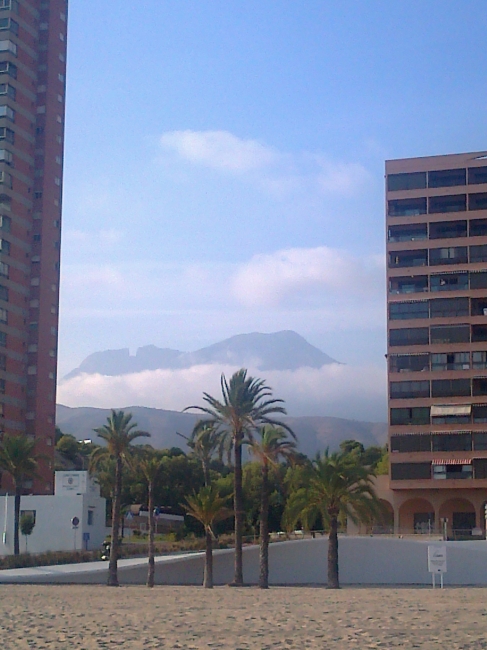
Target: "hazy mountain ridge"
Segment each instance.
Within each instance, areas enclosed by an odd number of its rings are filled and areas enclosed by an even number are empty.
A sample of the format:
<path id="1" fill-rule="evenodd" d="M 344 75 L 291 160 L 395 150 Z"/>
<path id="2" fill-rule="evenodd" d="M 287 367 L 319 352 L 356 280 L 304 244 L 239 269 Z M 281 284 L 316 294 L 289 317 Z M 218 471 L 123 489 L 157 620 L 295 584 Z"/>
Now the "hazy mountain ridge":
<path id="1" fill-rule="evenodd" d="M 310 416 L 308 417 L 290 417 L 282 418 L 293 430 L 297 435 L 300 451 L 312 456 L 328 447 L 332 450 L 336 450 L 344 439 L 355 439 L 367 446 L 385 444 L 387 435 L 387 425 L 383 423 L 364 422 L 331 417 Z M 139 429 L 151 432 L 150 444 L 156 448 L 168 448 L 175 446 L 187 450 L 185 442 L 176 432 L 189 435 L 195 423 L 201 416 L 196 413 L 187 413 L 135 406 L 123 407 L 124 411 L 131 412 Z M 95 442 L 101 442 L 92 429 L 103 426 L 111 410 L 107 409 L 84 407 L 73 408 L 57 405 L 56 424 L 65 433 L 70 433 L 78 439 L 91 439 Z"/>
<path id="2" fill-rule="evenodd" d="M 64 377 L 63 381 L 77 376 L 82 373 L 114 376 L 159 369 L 184 369 L 199 365 L 214 364 L 231 365 L 243 367 L 251 366 L 260 370 L 295 370 L 302 367 L 320 368 L 325 365 L 337 362 L 293 331 L 282 331 L 269 334 L 256 333 L 236 335 L 225 340 L 193 352 L 186 352 L 150 345 L 139 348 L 132 357 L 128 348 L 96 352 L 88 356 L 79 366 Z"/>

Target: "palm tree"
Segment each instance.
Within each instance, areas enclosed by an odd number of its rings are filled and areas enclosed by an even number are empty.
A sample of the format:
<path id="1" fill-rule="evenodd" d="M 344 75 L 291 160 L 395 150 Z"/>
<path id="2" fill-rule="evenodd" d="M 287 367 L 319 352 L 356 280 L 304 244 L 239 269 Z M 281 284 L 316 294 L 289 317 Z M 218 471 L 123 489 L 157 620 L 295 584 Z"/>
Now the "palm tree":
<path id="1" fill-rule="evenodd" d="M 282 427 L 294 435 L 288 426 L 272 418 L 275 413 L 286 415 L 286 410 L 282 405 L 284 400 L 272 399 L 272 391 L 263 380 L 247 376 L 247 370 L 242 368 L 233 374 L 228 382 L 223 373 L 221 379 L 222 401 L 218 400 L 207 393 L 203 393 L 203 399 L 209 406 L 190 406 L 183 410 L 197 409 L 209 415 L 211 423 L 226 434 L 227 443 L 233 450 L 235 462 L 234 467 L 234 505 L 235 527 L 235 573 L 232 586 L 243 586 L 243 564 L 242 557 L 243 523 L 242 457 L 242 445 L 246 434 L 252 440 L 252 433 L 259 425 L 268 424 Z"/>
<path id="2" fill-rule="evenodd" d="M 188 447 L 192 450 L 194 454 L 200 461 L 202 465 L 205 486 L 210 485 L 210 465 L 215 452 L 218 451 L 221 460 L 223 449 L 224 439 L 213 421 L 206 420 L 198 420 L 195 425 L 190 436 L 188 437 L 182 434 L 178 433 L 178 435 L 186 439 Z"/>
<path id="3" fill-rule="evenodd" d="M 284 521 L 288 529 L 292 529 L 299 521 L 307 528 L 311 528 L 320 515 L 324 524 L 329 527 L 328 562 L 328 588 L 339 589 L 338 550 L 338 523 L 349 517 L 356 523 L 369 520 L 381 512 L 381 506 L 373 486 L 374 471 L 369 467 L 363 466 L 356 455 L 342 452 L 330 454 L 327 449 L 322 456 L 318 454 L 306 473 L 302 486 L 291 495 L 284 514 Z"/>
<path id="4" fill-rule="evenodd" d="M 271 468 L 276 466 L 281 458 L 289 460 L 293 459 L 295 455 L 296 443 L 288 439 L 286 430 L 266 425 L 259 430 L 260 440 L 254 439 L 249 442 L 250 452 L 261 464 L 262 481 L 260 523 L 260 563 L 259 588 L 268 589 L 269 563 L 269 528 L 268 524 L 269 504 L 269 472 Z"/>
<path id="5" fill-rule="evenodd" d="M 19 555 L 20 551 L 19 534 L 21 497 L 23 488 L 23 484 L 26 478 L 34 478 L 37 474 L 38 462 L 43 456 L 34 452 L 35 444 L 35 440 L 20 435 L 16 436 L 4 435 L 0 445 L 0 469 L 10 475 L 13 483 L 15 492 L 14 507 L 14 554 Z"/>
<path id="6" fill-rule="evenodd" d="M 232 510 L 226 507 L 227 498 L 220 497 L 218 490 L 213 486 L 205 486 L 191 496 L 186 497 L 187 505 L 182 504 L 189 515 L 196 519 L 204 526 L 206 542 L 205 562 L 203 588 L 213 588 L 213 538 L 215 537 L 212 527 L 214 523 L 229 517 L 233 514 Z"/>
<path id="7" fill-rule="evenodd" d="M 118 586 L 118 570 L 119 535 L 121 508 L 122 476 L 123 463 L 127 462 L 132 442 L 139 437 L 150 437 L 149 433 L 137 430 L 137 424 L 132 422 L 132 414 L 112 409 L 111 414 L 107 419 L 107 424 L 94 430 L 106 443 L 106 447 L 101 447 L 95 450 L 90 459 L 90 468 L 93 472 L 99 463 L 108 457 L 115 459 L 115 476 L 112 509 L 112 528 L 109 565 L 108 586 Z"/>
<path id="8" fill-rule="evenodd" d="M 147 486 L 148 496 L 149 529 L 148 546 L 148 567 L 147 586 L 151 588 L 154 587 L 155 564 L 154 557 L 155 553 L 154 548 L 154 530 L 155 526 L 154 515 L 154 486 L 161 473 L 163 466 L 163 457 L 152 448 L 146 446 L 137 453 L 134 458 L 134 463 L 135 467 L 142 475 Z"/>

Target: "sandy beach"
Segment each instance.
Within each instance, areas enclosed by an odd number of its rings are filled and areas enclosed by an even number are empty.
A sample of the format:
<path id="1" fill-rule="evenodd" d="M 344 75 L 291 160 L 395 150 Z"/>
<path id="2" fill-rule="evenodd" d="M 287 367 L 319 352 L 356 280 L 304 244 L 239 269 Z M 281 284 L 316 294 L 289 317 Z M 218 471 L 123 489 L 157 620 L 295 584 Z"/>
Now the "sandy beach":
<path id="1" fill-rule="evenodd" d="M 439 648 L 480 650 L 487 647 L 487 590 L 479 588 L 450 588 L 442 591 L 429 589 L 349 588 L 334 592 L 321 588 L 274 588 L 264 592 L 254 588 L 234 589 L 223 586 L 210 591 L 194 587 L 156 587 L 152 590 L 139 586 L 111 588 L 100 586 L 49 586 L 1 585 L 0 590 L 0 644 L 3 650 L 30 648 L 67 649 L 122 648 L 246 649 L 262 650 L 273 648 L 360 648 Z"/>

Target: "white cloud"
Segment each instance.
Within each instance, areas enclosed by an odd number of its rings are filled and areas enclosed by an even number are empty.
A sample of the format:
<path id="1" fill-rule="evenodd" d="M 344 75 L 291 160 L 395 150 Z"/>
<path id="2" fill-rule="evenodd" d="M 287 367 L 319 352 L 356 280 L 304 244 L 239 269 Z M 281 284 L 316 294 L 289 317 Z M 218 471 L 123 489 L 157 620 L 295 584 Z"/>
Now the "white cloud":
<path id="1" fill-rule="evenodd" d="M 226 131 L 197 131 L 186 130 L 167 132 L 160 138 L 163 149 L 174 152 L 182 158 L 190 162 L 204 165 L 221 170 L 228 170 L 234 172 L 246 172 L 264 167 L 273 164 L 278 159 L 278 154 L 270 148 L 263 145 L 255 140 L 239 138 Z"/>
<path id="2" fill-rule="evenodd" d="M 323 415 L 377 421 L 384 421 L 386 417 L 386 386 L 384 369 L 373 366 L 349 366 L 333 364 L 318 369 L 302 368 L 296 371 L 261 371 L 249 368 L 249 374 L 264 378 L 273 389 L 274 396 L 285 400 L 289 415 Z M 84 374 L 61 383 L 58 389 L 58 402 L 71 407 L 88 406 L 106 408 L 135 405 L 173 410 L 181 410 L 191 404 L 202 404 L 203 390 L 217 397 L 220 391 L 219 382 L 221 371 L 230 376 L 236 368 L 216 365 L 202 365 L 182 370 L 156 370 L 114 377 Z"/>
<path id="3" fill-rule="evenodd" d="M 353 294 L 376 294 L 377 288 L 382 289 L 384 271 L 382 258 L 375 256 L 364 258 L 358 258 L 345 251 L 323 246 L 309 249 L 299 248 L 283 250 L 270 254 L 254 256 L 248 263 L 243 265 L 236 273 L 233 282 L 233 292 L 237 300 L 248 306 L 278 305 L 292 299 L 308 300 L 310 293 L 322 292 L 322 303 L 326 300 L 325 294 L 341 292 L 344 299 L 347 291 Z"/>

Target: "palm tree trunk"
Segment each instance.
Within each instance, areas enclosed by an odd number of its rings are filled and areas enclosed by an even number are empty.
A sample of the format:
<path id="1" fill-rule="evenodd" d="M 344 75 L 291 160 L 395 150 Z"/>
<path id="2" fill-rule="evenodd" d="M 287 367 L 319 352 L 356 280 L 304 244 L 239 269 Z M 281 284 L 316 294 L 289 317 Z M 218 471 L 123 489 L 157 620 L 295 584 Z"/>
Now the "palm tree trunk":
<path id="1" fill-rule="evenodd" d="M 108 580 L 108 586 L 119 586 L 118 577 L 118 562 L 119 540 L 120 515 L 121 507 L 122 468 L 122 461 L 121 457 L 116 457 L 115 480 L 115 485 L 112 509 L 112 526 L 110 552 Z"/>
<path id="2" fill-rule="evenodd" d="M 20 508 L 21 504 L 22 482 L 20 479 L 19 481 L 15 481 L 15 487 L 14 510 L 14 555 L 19 555 L 20 553 L 19 528 L 20 530 Z"/>
<path id="3" fill-rule="evenodd" d="M 148 498 L 149 520 L 148 554 L 148 568 L 147 587 L 154 587 L 155 564 L 154 557 L 154 490 L 152 481 L 149 481 L 148 486 Z"/>
<path id="4" fill-rule="evenodd" d="M 206 550 L 205 561 L 204 576 L 203 587 L 209 589 L 213 588 L 213 571 L 212 536 L 211 530 L 206 529 Z"/>
<path id="5" fill-rule="evenodd" d="M 329 589 L 339 589 L 339 578 L 338 555 L 338 520 L 336 515 L 331 515 L 330 520 L 330 525 L 328 549 L 328 583 L 327 585 Z"/>
<path id="6" fill-rule="evenodd" d="M 232 586 L 243 586 L 243 554 L 242 550 L 243 540 L 243 498 L 242 475 L 242 434 L 238 433 L 235 438 L 235 460 L 234 483 L 234 503 L 235 525 L 235 572 Z"/>
<path id="7" fill-rule="evenodd" d="M 264 459 L 262 467 L 262 485 L 261 502 L 260 525 L 260 564 L 259 587 L 262 589 L 268 589 L 269 562 L 269 532 L 268 521 L 269 499 L 268 472 L 268 466 Z"/>

